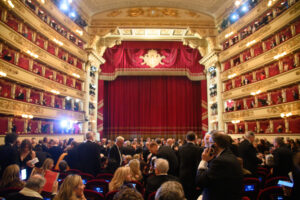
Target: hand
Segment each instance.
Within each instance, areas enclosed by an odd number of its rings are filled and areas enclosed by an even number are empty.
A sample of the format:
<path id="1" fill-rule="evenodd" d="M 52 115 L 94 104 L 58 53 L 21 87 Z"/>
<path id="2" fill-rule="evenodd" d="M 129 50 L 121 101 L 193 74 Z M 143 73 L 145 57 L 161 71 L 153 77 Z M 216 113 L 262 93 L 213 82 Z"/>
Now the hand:
<path id="1" fill-rule="evenodd" d="M 208 148 L 204 149 L 204 150 L 202 154 L 202 160 L 206 161 L 207 162 L 213 159 L 215 156 L 216 155 L 212 154 L 212 148 Z"/>
<path id="2" fill-rule="evenodd" d="M 58 188 L 58 181 L 55 181 L 53 185 L 52 192 L 52 194 L 57 194 Z"/>

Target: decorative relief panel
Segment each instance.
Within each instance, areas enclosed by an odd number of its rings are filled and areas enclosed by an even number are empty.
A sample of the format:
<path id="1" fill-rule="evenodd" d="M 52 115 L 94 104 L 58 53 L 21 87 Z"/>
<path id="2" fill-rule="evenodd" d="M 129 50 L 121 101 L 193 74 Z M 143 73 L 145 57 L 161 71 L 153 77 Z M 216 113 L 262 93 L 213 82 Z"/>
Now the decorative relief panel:
<path id="1" fill-rule="evenodd" d="M 47 107 L 43 107 L 41 106 L 9 99 L 5 99 L 0 97 L 0 113 L 10 114 L 15 115 L 29 114 L 35 116 L 33 117 L 52 119 L 68 118 L 79 121 L 83 121 L 84 119 L 84 113 L 82 112 L 77 112 L 62 110 Z"/>
<path id="2" fill-rule="evenodd" d="M 6 25 L 1 22 L 0 23 L 0 30 L 1 28 L 0 34 L 1 38 L 14 46 L 20 50 L 25 52 L 29 50 L 39 56 L 38 60 L 40 60 L 45 63 L 46 63 L 52 67 L 56 68 L 60 71 L 62 71 L 72 76 L 72 72 L 80 75 L 80 79 L 83 80 L 85 79 L 85 72 L 71 65 L 66 62 L 61 60 L 57 57 L 51 54 L 29 41 L 24 38 L 17 33 L 12 30 L 9 29 Z"/>
<path id="3" fill-rule="evenodd" d="M 83 99 L 84 95 L 84 92 L 76 90 L 76 89 L 62 85 L 46 78 L 44 78 L 40 76 L 25 70 L 10 63 L 3 61 L 5 60 L 0 60 L 0 70 L 5 72 L 9 78 L 16 81 L 33 87 L 42 89 L 46 91 L 51 92 L 52 88 L 60 92 L 60 95 L 67 96 L 69 96 L 80 99 Z"/>
<path id="4" fill-rule="evenodd" d="M 254 40 L 259 41 L 260 41 L 270 35 L 282 28 L 285 25 L 289 23 L 295 19 L 299 16 L 299 13 L 289 11 L 291 12 L 285 12 L 276 18 L 272 21 L 267 26 L 262 28 L 247 38 L 243 40 L 241 44 L 237 43 L 239 44 L 233 46 L 228 49 L 221 52 L 220 55 L 220 62 L 224 62 L 225 61 L 231 57 L 234 56 L 248 48 L 246 45 L 249 42 Z M 300 2 L 298 2 L 296 6 L 295 4 L 293 9 L 294 9 L 300 6 Z"/>
<path id="5" fill-rule="evenodd" d="M 285 103 L 283 104 L 265 107 L 251 109 L 249 110 L 237 111 L 228 113 L 224 113 L 223 116 L 224 121 L 227 122 L 234 120 L 241 120 L 241 121 L 245 120 L 262 119 L 276 117 L 276 118 L 280 117 L 280 114 L 290 112 L 294 115 L 299 115 L 300 113 L 300 101 L 296 101 L 296 102 Z"/>
<path id="6" fill-rule="evenodd" d="M 275 56 L 281 53 L 286 52 L 287 55 L 300 48 L 300 34 L 298 34 L 298 35 L 279 45 L 273 49 L 266 52 L 247 61 L 239 65 L 229 69 L 221 73 L 221 77 L 222 81 L 228 80 L 228 76 L 234 73 L 235 73 L 237 77 L 239 75 L 245 73 L 245 72 L 254 70 L 274 61 L 274 56 Z"/>
<path id="7" fill-rule="evenodd" d="M 80 48 L 75 44 L 74 44 L 70 41 L 58 33 L 56 31 L 46 24 L 27 8 L 25 6 L 22 2 L 18 1 L 14 1 L 15 8 L 14 11 L 19 16 L 24 19 L 26 19 L 26 22 L 32 26 L 44 35 L 51 40 L 55 38 L 65 44 L 62 47 L 72 54 L 84 61 L 86 61 L 87 57 L 85 51 Z"/>
<path id="8" fill-rule="evenodd" d="M 223 92 L 222 95 L 223 100 L 228 99 L 235 99 L 251 95 L 251 92 L 257 92 L 255 91 L 261 90 L 261 92 L 263 92 L 277 88 L 278 88 L 297 82 L 300 80 L 299 76 L 300 74 L 300 68 L 296 68 L 291 70 L 270 78 L 251 84 L 233 89 L 229 91 Z"/>

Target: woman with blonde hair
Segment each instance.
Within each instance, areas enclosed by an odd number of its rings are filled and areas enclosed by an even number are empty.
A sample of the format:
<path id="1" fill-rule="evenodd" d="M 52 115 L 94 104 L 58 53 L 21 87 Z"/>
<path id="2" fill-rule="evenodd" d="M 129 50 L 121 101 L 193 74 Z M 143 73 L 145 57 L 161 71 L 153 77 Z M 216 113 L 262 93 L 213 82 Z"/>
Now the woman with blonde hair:
<path id="1" fill-rule="evenodd" d="M 143 177 L 140 169 L 140 164 L 139 160 L 135 159 L 134 159 L 130 161 L 128 165 L 129 165 L 131 171 L 132 179 L 132 180 L 136 181 L 140 181 Z"/>
<path id="2" fill-rule="evenodd" d="M 31 176 L 35 174 L 40 174 L 44 176 L 47 169 L 48 170 L 52 170 L 54 166 L 54 160 L 50 158 L 47 158 L 44 162 L 41 168 L 39 168 L 35 167 L 32 171 Z"/>
<path id="3" fill-rule="evenodd" d="M 25 184 L 24 182 L 20 180 L 20 169 L 18 165 L 17 164 L 13 164 L 6 167 L 2 176 L 2 178 L 0 182 L 0 188 L 15 187 L 19 188 L 23 188 Z"/>
<path id="4" fill-rule="evenodd" d="M 86 200 L 85 196 L 84 195 L 84 191 L 85 185 L 83 184 L 81 176 L 74 174 L 67 176 L 60 187 L 58 194 L 55 196 L 54 200 Z"/>
<path id="5" fill-rule="evenodd" d="M 109 184 L 109 191 L 114 191 L 119 190 L 122 185 L 126 182 L 130 182 L 132 180 L 131 171 L 129 167 L 125 166 L 126 167 L 120 167 L 116 170 L 112 179 L 110 183 Z"/>

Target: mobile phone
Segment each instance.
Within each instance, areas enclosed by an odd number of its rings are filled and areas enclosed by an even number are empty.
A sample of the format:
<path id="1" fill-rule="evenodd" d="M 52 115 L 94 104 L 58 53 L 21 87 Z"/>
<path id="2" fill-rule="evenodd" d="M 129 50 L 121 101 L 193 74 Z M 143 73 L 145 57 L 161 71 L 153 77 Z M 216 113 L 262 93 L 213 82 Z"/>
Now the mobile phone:
<path id="1" fill-rule="evenodd" d="M 210 148 L 210 156 L 213 156 L 215 153 L 215 146 L 213 144 Z"/>
<path id="2" fill-rule="evenodd" d="M 255 189 L 254 185 L 245 185 L 244 188 L 245 193 L 246 192 L 250 191 L 254 191 Z"/>
<path id="3" fill-rule="evenodd" d="M 27 178 L 27 169 L 22 169 L 20 172 L 20 179 L 22 180 L 26 180 Z"/>
<path id="4" fill-rule="evenodd" d="M 284 186 L 292 188 L 293 187 L 293 183 L 291 182 L 280 180 L 278 182 L 279 187 L 280 186 Z"/>
<path id="5" fill-rule="evenodd" d="M 95 186 L 94 191 L 101 193 L 103 193 L 104 192 L 102 187 L 96 187 Z"/>
<path id="6" fill-rule="evenodd" d="M 132 187 L 135 188 L 136 188 L 136 183 L 132 183 Z"/>
<path id="7" fill-rule="evenodd" d="M 109 180 L 105 180 L 105 182 L 109 183 L 111 181 Z"/>
<path id="8" fill-rule="evenodd" d="M 85 185 L 87 183 L 87 179 L 82 179 L 83 184 Z"/>
<path id="9" fill-rule="evenodd" d="M 45 198 L 42 199 L 44 200 L 51 200 L 51 198 L 49 198 L 45 197 Z"/>

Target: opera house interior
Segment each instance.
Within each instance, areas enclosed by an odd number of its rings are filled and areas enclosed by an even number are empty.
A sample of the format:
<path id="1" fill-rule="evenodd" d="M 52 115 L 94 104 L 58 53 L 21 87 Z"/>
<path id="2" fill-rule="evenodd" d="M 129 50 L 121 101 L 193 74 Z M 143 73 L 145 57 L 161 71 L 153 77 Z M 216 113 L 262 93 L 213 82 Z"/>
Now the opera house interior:
<path id="1" fill-rule="evenodd" d="M 287 144 L 290 139 L 300 150 L 300 119 L 300 17 L 300 2 L 295 0 L 91 0 L 0 0 L 0 145 L 5 145 L 7 134 L 16 134 L 20 141 L 33 138 L 42 144 L 43 139 L 67 141 L 71 138 L 79 143 L 89 139 L 86 133 L 93 133 L 96 141 L 103 142 L 102 139 L 119 142 L 120 138 L 133 144 L 137 141 L 149 142 L 150 149 L 161 142 L 167 146 L 169 137 L 173 139 L 173 145 L 180 145 L 192 132 L 201 140 L 208 132 L 219 131 L 230 136 L 232 140 L 240 142 L 249 137 L 249 133 L 255 134 L 255 139 L 273 142 L 277 138 L 283 138 Z M 152 195 L 141 192 L 146 200 Z M 248 199 L 258 199 L 258 192 L 254 198 L 250 195 Z M 218 137 L 211 136 L 217 144 Z M 54 199 L 59 199 L 60 190 Z M 182 183 L 185 194 L 187 187 Z M 193 199 L 188 193 L 186 199 Z M 98 196 L 89 199 L 102 199 Z M 173 168 L 169 159 L 170 170 Z M 219 199 L 206 197 L 202 199 Z M 58 164 L 57 158 L 53 162 Z"/>

